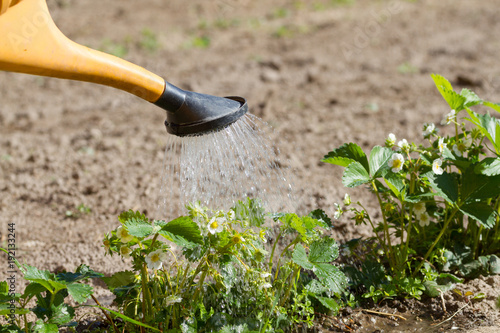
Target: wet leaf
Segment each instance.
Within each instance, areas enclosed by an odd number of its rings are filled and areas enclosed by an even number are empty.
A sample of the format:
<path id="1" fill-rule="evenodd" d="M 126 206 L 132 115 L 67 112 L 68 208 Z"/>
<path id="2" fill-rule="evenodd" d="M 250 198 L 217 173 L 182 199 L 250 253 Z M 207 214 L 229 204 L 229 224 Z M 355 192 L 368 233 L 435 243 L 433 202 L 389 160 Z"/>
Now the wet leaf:
<path id="1" fill-rule="evenodd" d="M 348 165 L 345 169 L 342 179 L 342 183 L 347 187 L 355 187 L 366 183 L 370 181 L 370 177 L 367 170 L 361 163 L 357 162 L 353 162 Z"/>
<path id="2" fill-rule="evenodd" d="M 322 162 L 333 164 L 345 167 L 349 165 L 353 162 L 359 162 L 367 171 L 369 168 L 368 159 L 363 151 L 357 144 L 353 143 L 346 143 L 340 147 L 328 153 L 322 160 Z"/>

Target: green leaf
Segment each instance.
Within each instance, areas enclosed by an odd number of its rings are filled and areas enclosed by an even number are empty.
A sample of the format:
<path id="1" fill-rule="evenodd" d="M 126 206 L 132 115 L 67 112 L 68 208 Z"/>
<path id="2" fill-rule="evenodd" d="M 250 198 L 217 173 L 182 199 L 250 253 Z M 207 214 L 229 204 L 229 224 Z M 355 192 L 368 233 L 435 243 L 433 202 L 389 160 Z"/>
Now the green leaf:
<path id="1" fill-rule="evenodd" d="M 324 263 L 319 263 L 315 265 L 314 272 L 320 282 L 327 287 L 334 293 L 340 294 L 344 291 L 347 284 L 347 279 L 345 275 L 336 267 L 330 264 Z"/>
<path id="2" fill-rule="evenodd" d="M 66 288 L 66 285 L 57 281 L 56 280 L 56 276 L 48 271 L 44 270 L 40 270 L 32 266 L 24 265 L 25 271 L 24 278 L 29 281 L 38 283 L 43 286 L 52 293 L 57 293 L 58 291 Z"/>
<path id="3" fill-rule="evenodd" d="M 463 184 L 462 185 L 461 195 L 462 201 L 467 202 L 473 202 L 477 200 L 492 198 L 500 195 L 500 176 L 492 176 L 490 177 L 478 174 L 476 174 L 474 168 L 469 168 L 463 173 L 462 180 Z"/>
<path id="4" fill-rule="evenodd" d="M 489 272 L 492 274 L 500 274 L 500 258 L 493 254 L 490 256 L 489 257 L 489 268 L 490 266 Z"/>
<path id="5" fill-rule="evenodd" d="M 130 218 L 123 223 L 124 226 L 130 235 L 139 238 L 144 238 L 150 235 L 153 231 L 153 226 L 148 222 L 143 220 L 132 218 Z"/>
<path id="6" fill-rule="evenodd" d="M 293 262 L 305 269 L 313 271 L 321 283 L 335 293 L 340 293 L 344 290 L 347 283 L 347 278 L 338 268 L 330 264 L 323 262 L 312 262 L 308 257 L 302 244 L 297 244 L 293 252 L 292 257 Z M 336 251 L 333 246 L 328 247 L 328 251 L 330 251 L 330 256 L 323 256 L 318 253 L 320 249 L 325 247 L 325 243 L 331 245 L 330 241 L 325 241 L 324 245 L 316 245 L 314 249 L 311 246 L 311 251 L 314 250 L 312 258 L 319 260 L 330 260 L 332 254 L 334 255 Z"/>
<path id="7" fill-rule="evenodd" d="M 67 285 L 68 292 L 71 297 L 77 302 L 81 304 L 88 300 L 91 296 L 93 292 L 93 291 L 92 287 L 86 284 L 78 283 L 72 283 Z"/>
<path id="8" fill-rule="evenodd" d="M 394 152 L 388 148 L 379 146 L 375 146 L 370 152 L 369 165 L 370 174 L 372 179 L 380 177 L 384 175 L 389 168 L 388 163 L 389 159 L 393 156 Z"/>
<path id="9" fill-rule="evenodd" d="M 460 211 L 466 215 L 480 222 L 483 227 L 487 229 L 491 228 L 495 225 L 496 219 L 496 214 L 494 210 L 488 204 L 481 202 L 473 202 L 464 204 L 460 207 Z"/>
<path id="10" fill-rule="evenodd" d="M 328 153 L 322 160 L 322 162 L 333 164 L 341 166 L 346 167 L 353 162 L 359 162 L 367 171 L 369 168 L 368 161 L 366 156 L 362 149 L 358 145 L 354 143 L 346 143 L 340 147 Z"/>
<path id="11" fill-rule="evenodd" d="M 191 218 L 187 217 L 180 217 L 169 222 L 161 228 L 160 234 L 165 237 L 161 231 L 164 231 L 168 233 L 167 237 L 173 235 L 182 238 L 188 242 L 200 244 L 204 243 L 203 242 L 203 238 L 200 230 L 198 226 Z"/>
<path id="12" fill-rule="evenodd" d="M 9 315 L 11 312 L 11 308 L 9 308 L 9 304 L 7 304 L 3 303 L 5 304 L 0 304 L 0 315 Z M 29 313 L 31 311 L 28 309 L 26 309 L 15 307 L 14 312 L 17 315 L 21 315 Z"/>
<path id="13" fill-rule="evenodd" d="M 63 303 L 58 306 L 52 306 L 51 309 L 52 314 L 51 315 L 49 319 L 49 323 L 55 324 L 58 325 L 62 325 L 67 323 L 71 321 L 75 314 L 74 308 L 67 304 Z"/>
<path id="14" fill-rule="evenodd" d="M 49 323 L 45 323 L 41 320 L 38 320 L 33 328 L 34 332 L 39 333 L 57 333 L 59 332 L 58 327 L 56 324 Z"/>
<path id="15" fill-rule="evenodd" d="M 489 140 L 493 145 L 496 152 L 498 155 L 500 152 L 500 120 L 492 117 L 488 114 L 482 115 L 476 113 L 468 109 L 467 108 L 468 115 L 469 113 L 470 118 L 465 118 L 476 125 L 481 131 Z"/>
<path id="16" fill-rule="evenodd" d="M 334 239 L 327 237 L 322 238 L 322 239 L 315 241 L 311 244 L 309 253 L 308 260 L 313 263 L 328 263 L 333 261 L 338 258 L 339 253 L 338 246 Z"/>
<path id="17" fill-rule="evenodd" d="M 338 303 L 333 299 L 332 298 L 319 296 L 313 295 L 320 303 L 328 309 L 335 312 L 339 311 L 340 307 Z"/>
<path id="18" fill-rule="evenodd" d="M 478 97 L 474 92 L 468 89 L 465 88 L 464 87 L 460 93 L 461 96 L 465 98 L 464 106 L 467 107 L 469 107 L 480 104 L 484 101 Z"/>
<path id="19" fill-rule="evenodd" d="M 118 218 L 119 222 L 123 224 L 130 220 L 136 220 L 145 222 L 149 222 L 148 218 L 142 213 L 138 211 L 134 212 L 133 210 L 129 210 L 121 213 Z"/>
<path id="20" fill-rule="evenodd" d="M 97 278 L 105 276 L 101 273 L 98 273 L 89 268 L 90 267 L 84 264 L 81 264 L 77 269 L 75 273 L 70 272 L 66 272 L 57 274 L 56 279 L 61 282 L 64 281 L 66 284 L 76 282 L 87 279 L 92 278 Z"/>
<path id="21" fill-rule="evenodd" d="M 489 176 L 493 176 L 500 175 L 500 157 L 487 157 L 475 166 L 474 171 L 475 173 L 484 175 Z"/>
<path id="22" fill-rule="evenodd" d="M 487 101 L 483 101 L 483 105 L 487 106 L 497 111 L 498 112 L 500 112 L 500 104 L 496 103 L 494 103 Z"/>
<path id="23" fill-rule="evenodd" d="M 311 212 L 310 212 L 308 216 L 312 218 L 317 220 L 320 224 L 322 226 L 325 228 L 329 228 L 333 227 L 333 224 L 331 220 L 325 212 L 321 209 L 317 209 Z"/>
<path id="24" fill-rule="evenodd" d="M 441 91 L 440 89 L 454 90 L 451 84 L 447 79 L 442 76 L 438 74 L 431 74 L 431 76 L 435 84 L 439 91 Z"/>
<path id="25" fill-rule="evenodd" d="M 47 291 L 47 288 L 40 284 L 35 282 L 31 282 L 25 289 L 23 294 L 21 297 L 21 298 L 26 299 L 28 299 L 34 296 L 43 292 Z"/>
<path id="26" fill-rule="evenodd" d="M 353 162 L 347 166 L 344 171 L 342 179 L 342 183 L 347 187 L 355 187 L 366 183 L 370 181 L 370 177 L 367 170 L 361 163 L 357 162 Z"/>
<path id="27" fill-rule="evenodd" d="M 384 177 L 384 179 L 386 183 L 395 196 L 400 199 L 403 199 L 405 186 L 403 180 L 399 175 L 395 173 L 389 172 Z"/>
<path id="28" fill-rule="evenodd" d="M 454 288 L 455 284 L 451 283 L 449 283 L 442 285 L 439 284 L 435 281 L 424 281 L 423 285 L 424 285 L 426 295 L 430 297 L 437 297 L 441 294 Z"/>
<path id="29" fill-rule="evenodd" d="M 108 288 L 111 292 L 112 291 L 116 288 L 128 285 L 134 282 L 135 278 L 135 276 L 134 272 L 130 271 L 122 271 L 114 274 L 110 277 L 103 277 L 102 279 L 106 284 Z"/>
<path id="30" fill-rule="evenodd" d="M 133 319 L 126 316 L 120 313 L 107 308 L 100 306 L 96 306 L 99 308 L 109 312 L 118 317 L 126 321 L 138 326 L 144 327 L 150 329 L 154 331 L 161 332 L 161 331 L 155 328 L 145 324 Z"/>
<path id="31" fill-rule="evenodd" d="M 442 197 L 447 201 L 452 204 L 456 204 L 458 197 L 458 183 L 456 177 L 452 174 L 445 172 L 441 175 L 437 175 L 432 172 L 429 172 L 424 175 L 429 179 L 430 186 L 435 190 L 438 195 Z"/>
<path id="32" fill-rule="evenodd" d="M 303 268 L 309 270 L 313 270 L 315 266 L 314 264 L 310 262 L 307 256 L 305 249 L 302 244 L 301 245 L 300 243 L 296 245 L 292 254 L 292 261 Z"/>
<path id="33" fill-rule="evenodd" d="M 439 75 L 435 74 L 430 74 L 437 88 L 443 97 L 449 105 L 451 109 L 455 109 L 457 113 L 464 108 L 464 104 L 467 98 L 460 95 L 454 91 L 452 85 L 443 77 Z"/>

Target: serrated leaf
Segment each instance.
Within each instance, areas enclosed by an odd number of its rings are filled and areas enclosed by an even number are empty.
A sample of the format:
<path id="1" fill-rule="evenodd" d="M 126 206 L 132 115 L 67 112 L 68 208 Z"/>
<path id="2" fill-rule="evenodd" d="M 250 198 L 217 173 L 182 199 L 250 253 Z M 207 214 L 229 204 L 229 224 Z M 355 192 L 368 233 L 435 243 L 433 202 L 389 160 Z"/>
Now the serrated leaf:
<path id="1" fill-rule="evenodd" d="M 130 271 L 122 271 L 114 274 L 110 277 L 105 277 L 101 278 L 106 284 L 108 288 L 112 291 L 116 288 L 128 285 L 134 282 L 135 278 L 135 276 L 134 272 Z"/>
<path id="2" fill-rule="evenodd" d="M 78 283 L 72 283 L 67 285 L 68 292 L 71 297 L 77 302 L 81 304 L 87 301 L 91 296 L 93 291 L 92 287 L 86 284 Z"/>
<path id="3" fill-rule="evenodd" d="M 305 249 L 302 244 L 297 244 L 294 249 L 293 253 L 292 254 L 292 261 L 298 265 L 305 269 L 312 270 L 314 269 L 315 265 L 309 261 L 306 253 Z"/>
<path id="4" fill-rule="evenodd" d="M 465 98 L 464 106 L 467 107 L 469 107 L 480 104 L 484 101 L 477 96 L 477 94 L 470 90 L 464 87 L 460 93 L 461 96 Z"/>
<path id="5" fill-rule="evenodd" d="M 149 222 L 148 218 L 142 213 L 138 211 L 129 210 L 129 211 L 122 212 L 119 216 L 118 219 L 122 224 L 126 223 L 128 220 L 132 219 L 145 222 Z"/>
<path id="6" fill-rule="evenodd" d="M 310 212 L 308 216 L 312 218 L 317 220 L 321 225 L 321 226 L 325 228 L 329 228 L 333 227 L 333 224 L 331 220 L 325 212 L 321 209 L 317 209 L 311 212 Z"/>
<path id="7" fill-rule="evenodd" d="M 338 258 L 339 253 L 338 246 L 336 242 L 333 238 L 325 237 L 321 239 L 313 242 L 310 246 L 310 250 L 308 260 L 313 263 L 328 263 L 333 261 Z"/>
<path id="8" fill-rule="evenodd" d="M 24 278 L 29 281 L 39 283 L 52 293 L 57 293 L 58 291 L 66 288 L 66 285 L 60 282 L 56 281 L 56 276 L 48 271 L 44 270 L 40 270 L 33 266 L 25 265 L 25 271 Z"/>
<path id="9" fill-rule="evenodd" d="M 24 299 L 28 299 L 34 296 L 43 292 L 47 291 L 47 290 L 44 286 L 40 284 L 35 282 L 31 282 L 25 289 L 23 294 L 21 297 Z"/>
<path id="10" fill-rule="evenodd" d="M 345 289 L 347 285 L 347 279 L 345 275 L 336 267 L 330 264 L 324 263 L 319 263 L 315 265 L 314 272 L 320 282 L 327 287 L 334 293 L 338 293 L 338 294 L 342 293 Z"/>
<path id="11" fill-rule="evenodd" d="M 492 117 L 488 114 L 482 115 L 476 113 L 468 109 L 467 108 L 468 115 L 469 113 L 470 118 L 465 118 L 476 125 L 481 131 L 489 140 L 493 145 L 496 152 L 498 155 L 500 152 L 500 120 Z"/>
<path id="12" fill-rule="evenodd" d="M 330 310 L 335 312 L 339 311 L 340 307 L 339 305 L 334 299 L 327 297 L 318 296 L 314 295 L 315 298 L 324 306 Z"/>
<path id="13" fill-rule="evenodd" d="M 451 109 L 455 109 L 457 113 L 458 112 L 463 109 L 464 104 L 466 100 L 466 98 L 460 95 L 454 91 L 452 86 L 448 80 L 441 76 L 436 74 L 430 74 L 437 88 L 445 100 L 449 105 Z"/>
<path id="14" fill-rule="evenodd" d="M 125 228 L 131 236 L 137 237 L 140 238 L 144 238 L 150 235 L 153 231 L 153 226 L 148 222 L 144 220 L 132 217 L 128 219 L 123 223 L 123 224 Z"/>
<path id="15" fill-rule="evenodd" d="M 51 315 L 48 322 L 54 324 L 58 325 L 62 325 L 67 323 L 71 321 L 75 314 L 74 308 L 67 304 L 63 303 L 58 306 L 52 306 L 51 309 Z"/>
<path id="16" fill-rule="evenodd" d="M 369 168 L 370 174 L 372 179 L 380 177 L 384 175 L 389 168 L 388 163 L 389 159 L 393 156 L 394 152 L 389 148 L 378 146 L 374 146 L 370 153 L 369 162 Z"/>
<path id="17" fill-rule="evenodd" d="M 384 177 L 384 179 L 389 188 L 397 198 L 404 199 L 404 191 L 405 187 L 403 181 L 399 175 L 391 172 L 388 172 Z"/>
<path id="18" fill-rule="evenodd" d="M 442 76 L 438 74 L 431 74 L 431 76 L 435 84 L 439 91 L 442 88 L 449 90 L 453 90 L 453 88 L 451 84 L 447 79 Z"/>
<path id="19" fill-rule="evenodd" d="M 98 273 L 89 268 L 90 267 L 82 263 L 77 269 L 75 273 L 69 272 L 60 273 L 56 275 L 56 279 L 59 281 L 64 281 L 66 284 L 80 281 L 86 279 L 103 277 L 104 275 L 100 273 Z"/>
<path id="20" fill-rule="evenodd" d="M 347 166 L 344 171 L 342 178 L 342 183 L 347 187 L 355 187 L 366 183 L 370 181 L 370 177 L 367 170 L 361 163 L 357 162 L 353 162 Z"/>
<path id="21" fill-rule="evenodd" d="M 163 231 L 165 231 L 172 235 L 176 236 L 181 237 L 187 241 L 192 243 L 203 244 L 203 239 L 199 227 L 191 218 L 187 217 L 180 217 L 169 222 L 160 229 Z"/>
<path id="22" fill-rule="evenodd" d="M 59 332 L 58 327 L 56 324 L 49 323 L 45 323 L 41 320 L 38 320 L 33 328 L 34 332 L 39 333 L 57 333 Z"/>
<path id="23" fill-rule="evenodd" d="M 487 106 L 497 111 L 498 112 L 500 112 L 500 104 L 496 103 L 494 103 L 487 101 L 483 101 L 483 105 Z"/>
<path id="24" fill-rule="evenodd" d="M 458 183 L 456 177 L 452 174 L 445 172 L 441 175 L 437 175 L 432 172 L 424 174 L 429 180 L 431 187 L 435 190 L 438 195 L 442 197 L 451 204 L 455 204 L 458 198 Z"/>
<path id="25" fill-rule="evenodd" d="M 468 168 L 463 174 L 462 179 L 462 184 L 461 195 L 462 201 L 467 202 L 473 202 L 484 199 L 493 198 L 500 195 L 500 176 L 487 176 L 476 174 L 472 168 Z"/>
<path id="26" fill-rule="evenodd" d="M 492 228 L 495 224 L 496 220 L 496 214 L 494 210 L 488 204 L 481 202 L 470 202 L 472 203 L 467 203 L 461 206 L 460 209 L 461 212 L 475 220 L 479 221 L 484 228 L 488 229 Z"/>
<path id="27" fill-rule="evenodd" d="M 361 148 L 357 144 L 353 143 L 346 143 L 340 147 L 328 153 L 322 160 L 322 162 L 333 164 L 341 166 L 346 167 L 353 162 L 358 162 L 365 167 L 366 170 L 368 170 L 369 166 L 367 158 L 365 154 Z"/>
<path id="28" fill-rule="evenodd" d="M 498 157 L 487 157 L 475 166 L 474 171 L 475 173 L 484 175 L 489 176 L 493 176 L 500 175 L 500 158 Z"/>

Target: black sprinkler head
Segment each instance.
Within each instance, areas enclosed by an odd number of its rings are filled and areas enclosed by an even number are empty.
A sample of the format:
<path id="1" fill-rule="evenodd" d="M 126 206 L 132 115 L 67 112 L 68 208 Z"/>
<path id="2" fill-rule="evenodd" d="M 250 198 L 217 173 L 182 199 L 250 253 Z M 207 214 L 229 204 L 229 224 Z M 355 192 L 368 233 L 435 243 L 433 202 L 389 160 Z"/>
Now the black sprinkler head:
<path id="1" fill-rule="evenodd" d="M 165 90 L 158 100 L 154 104 L 166 110 L 168 115 L 165 124 L 168 133 L 180 136 L 203 134 L 206 132 L 217 130 L 228 126 L 237 120 L 249 110 L 245 99 L 241 97 L 219 97 L 183 90 L 165 81 Z"/>

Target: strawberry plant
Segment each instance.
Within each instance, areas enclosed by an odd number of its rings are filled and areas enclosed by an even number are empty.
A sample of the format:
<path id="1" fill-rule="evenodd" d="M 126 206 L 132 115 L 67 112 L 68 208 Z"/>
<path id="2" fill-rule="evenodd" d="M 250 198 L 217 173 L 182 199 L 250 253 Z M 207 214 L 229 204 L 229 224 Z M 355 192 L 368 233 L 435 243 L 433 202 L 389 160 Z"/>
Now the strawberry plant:
<path id="1" fill-rule="evenodd" d="M 374 246 L 368 247 L 365 254 L 369 260 L 359 270 L 347 269 L 355 281 L 365 281 L 366 296 L 376 301 L 403 295 L 419 298 L 428 285 L 426 281 L 435 281 L 439 275 L 437 271 L 453 273 L 444 277 L 458 281 L 455 275 L 470 277 L 481 274 L 498 272 L 500 267 L 498 258 L 500 235 L 499 225 L 500 183 L 500 121 L 490 115 L 476 113 L 472 108 L 481 105 L 500 112 L 500 105 L 480 99 L 475 93 L 467 89 L 457 93 L 446 79 L 438 75 L 431 75 L 437 88 L 451 109 L 445 115 L 440 125 L 455 127 L 451 135 L 440 136 L 435 123 L 424 124 L 423 135 L 428 144 L 409 143 L 406 139 L 397 140 L 394 134 L 389 134 L 384 146 L 375 146 L 368 155 L 357 144 L 349 143 L 329 152 L 321 161 L 345 167 L 342 180 L 346 187 L 368 186 L 374 194 L 378 204 L 381 218 L 376 221 L 359 201 L 353 206 L 350 202 L 344 203 L 344 208 L 337 205 L 337 217 L 345 210 L 350 211 L 356 224 L 369 224 L 374 232 Z M 460 120 L 460 115 L 465 113 L 465 117 Z M 470 122 L 468 127 L 464 121 Z"/>

